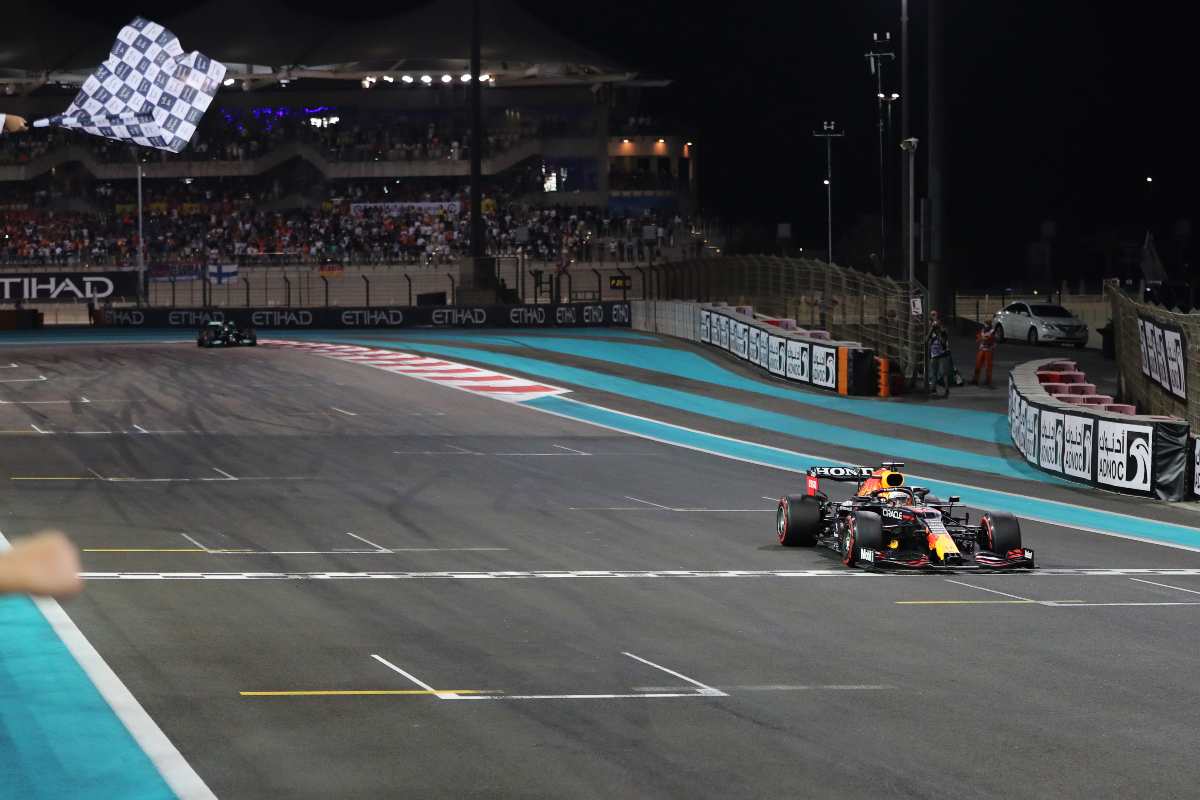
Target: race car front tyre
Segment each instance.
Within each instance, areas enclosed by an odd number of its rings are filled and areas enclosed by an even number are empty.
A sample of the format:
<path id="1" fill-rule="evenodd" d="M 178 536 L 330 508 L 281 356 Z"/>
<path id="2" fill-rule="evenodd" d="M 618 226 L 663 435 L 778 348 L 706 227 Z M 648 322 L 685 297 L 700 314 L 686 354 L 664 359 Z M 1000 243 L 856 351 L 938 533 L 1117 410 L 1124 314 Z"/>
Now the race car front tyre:
<path id="1" fill-rule="evenodd" d="M 778 503 L 776 524 L 779 543 L 786 547 L 801 546 L 811 547 L 815 545 L 821 522 L 821 511 L 819 501 L 807 495 L 792 495 L 781 498 Z"/>
<path id="2" fill-rule="evenodd" d="M 983 547 L 988 550 L 999 555 L 1004 555 L 1012 550 L 1022 548 L 1021 534 L 1018 520 L 1009 512 L 988 512 L 982 516 L 981 521 L 984 537 Z"/>
<path id="3" fill-rule="evenodd" d="M 874 551 L 879 551 L 883 547 L 882 521 L 879 515 L 872 512 L 862 511 L 856 511 L 853 516 L 848 522 L 845 538 L 842 559 L 843 565 L 852 566 L 861 558 L 861 553 L 864 548 Z"/>

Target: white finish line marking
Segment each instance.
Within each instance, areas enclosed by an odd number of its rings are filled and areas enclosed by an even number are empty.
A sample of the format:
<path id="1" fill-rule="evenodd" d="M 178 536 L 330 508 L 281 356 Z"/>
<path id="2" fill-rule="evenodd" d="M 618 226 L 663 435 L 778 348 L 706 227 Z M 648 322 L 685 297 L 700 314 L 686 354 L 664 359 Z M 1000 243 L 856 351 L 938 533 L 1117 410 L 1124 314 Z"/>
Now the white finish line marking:
<path id="1" fill-rule="evenodd" d="M 62 608 L 56 600 L 45 598 L 33 598 L 34 602 L 51 627 L 118 718 L 176 795 L 189 800 L 217 800 L 214 794 L 189 764 Z M 0 531 L 0 553 L 11 547 L 8 541 Z"/>
<path id="2" fill-rule="evenodd" d="M 318 580 L 445 580 L 576 579 L 609 578 L 621 579 L 666 578 L 831 578 L 917 580 L 930 577 L 919 573 L 882 573 L 840 569 L 781 570 L 621 570 L 459 571 L 405 572 L 394 571 L 316 572 L 82 572 L 81 576 L 90 580 Z M 986 579 L 1057 577 L 1117 577 L 1135 575 L 1162 576 L 1200 576 L 1200 568 L 1062 569 L 1041 568 L 1033 572 L 986 575 Z M 1087 604 L 1072 603 L 1062 605 L 1073 607 Z M 497 549 L 493 548 L 457 548 L 474 550 Z M 404 552 L 398 547 L 391 552 Z"/>
<path id="3" fill-rule="evenodd" d="M 388 555 L 415 552 L 485 552 L 508 551 L 509 548 L 499 547 L 451 547 L 447 548 L 427 547 L 403 547 L 390 549 L 382 547 L 350 532 L 345 534 L 376 548 L 371 550 L 355 549 L 346 549 L 295 551 L 258 550 L 251 548 L 210 548 L 184 531 L 179 534 L 195 547 L 206 554 L 215 556 L 226 555 L 246 556 L 261 555 L 269 556 L 290 555 Z"/>
<path id="4" fill-rule="evenodd" d="M 779 692 L 802 691 L 877 691 L 895 689 L 893 685 L 873 685 L 869 684 L 857 685 L 827 684 L 798 685 L 786 684 L 767 684 L 765 685 L 730 685 L 714 687 L 726 692 Z M 636 692 L 669 692 L 682 690 L 689 687 L 655 686 L 633 687 Z"/>

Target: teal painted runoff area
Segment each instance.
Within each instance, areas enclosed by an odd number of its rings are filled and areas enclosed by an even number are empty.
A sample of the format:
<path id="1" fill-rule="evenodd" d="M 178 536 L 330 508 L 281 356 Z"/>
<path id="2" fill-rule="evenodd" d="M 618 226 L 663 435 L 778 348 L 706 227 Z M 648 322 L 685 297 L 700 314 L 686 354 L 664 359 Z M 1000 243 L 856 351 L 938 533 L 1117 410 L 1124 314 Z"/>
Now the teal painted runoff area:
<path id="1" fill-rule="evenodd" d="M 766 410 L 690 392 L 662 387 L 612 375 L 548 362 L 529 357 L 413 341 L 338 338 L 343 342 L 372 347 L 398 348 L 483 363 L 496 368 L 513 370 L 536 376 L 549 382 L 567 383 L 616 394 L 675 409 L 799 438 L 877 453 L 883 458 L 931 463 L 1002 476 L 1046 482 L 1055 480 L 1029 466 L 1022 460 L 980 454 L 898 438 L 893 434 L 873 433 Z"/>
<path id="2" fill-rule="evenodd" d="M 26 597 L 0 597 L 0 797 L 27 800 L 91 799 L 156 800 L 176 797 L 142 749 L 138 745 L 34 603 Z"/>
<path id="3" fill-rule="evenodd" d="M 655 345 L 656 337 L 624 329 L 562 329 L 460 330 L 410 329 L 388 333 L 389 339 L 372 343 L 376 346 L 398 347 L 416 339 L 514 347 L 522 347 L 591 359 L 669 375 L 871 419 L 875 422 L 913 427 L 990 443 L 1010 444 L 1007 416 L 1003 414 L 873 399 L 842 397 L 829 393 L 796 389 L 746 377 L 694 352 Z M 45 331 L 3 335 L 0 343 L 24 344 L 57 343 L 94 343 L 191 341 L 193 332 L 116 329 L 77 329 L 69 331 Z M 262 336 L 325 341 L 358 341 L 368 333 L 361 331 L 264 331 Z"/>
<path id="4" fill-rule="evenodd" d="M 877 422 L 909 426 L 991 443 L 1007 444 L 1011 441 L 1006 414 L 863 398 L 843 397 L 830 393 L 796 389 L 749 378 L 693 352 L 648 344 L 587 339 L 497 334 L 493 333 L 470 336 L 471 343 L 507 346 L 521 346 L 579 357 L 593 359 L 786 400 L 838 412 L 869 418 Z M 425 331 L 413 331 L 404 338 L 424 337 Z"/>
<path id="5" fill-rule="evenodd" d="M 912 476 L 939 496 L 960 495 L 964 504 L 979 509 L 1008 511 L 1019 517 L 1066 526 L 1156 542 L 1200 548 L 1200 529 L 1050 500 L 1004 492 L 959 483 Z M 611 429 L 717 455 L 801 473 L 811 466 L 841 466 L 845 462 L 836 462 L 741 440 L 724 437 L 577 402 L 563 396 L 551 396 L 529 401 L 523 404 L 547 412 Z M 796 493 L 803 493 L 802 479 L 796 479 Z"/>

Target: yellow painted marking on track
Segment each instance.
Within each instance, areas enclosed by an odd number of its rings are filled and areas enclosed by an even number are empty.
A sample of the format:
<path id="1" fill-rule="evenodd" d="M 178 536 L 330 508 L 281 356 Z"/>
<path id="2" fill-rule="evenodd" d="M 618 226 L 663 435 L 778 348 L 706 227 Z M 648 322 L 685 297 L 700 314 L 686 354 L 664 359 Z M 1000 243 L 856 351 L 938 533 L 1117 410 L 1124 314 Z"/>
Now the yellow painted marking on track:
<path id="1" fill-rule="evenodd" d="M 894 601 L 899 605 L 983 605 L 1006 604 L 1032 604 L 1055 603 L 1078 603 L 1083 601 L 1077 600 L 1050 600 L 1046 601 L 1013 599 L 1011 600 L 924 600 Z"/>
<path id="2" fill-rule="evenodd" d="M 499 690 L 465 690 L 459 689 L 427 690 L 416 689 L 412 690 L 297 690 L 275 691 L 243 691 L 238 694 L 243 697 L 298 697 L 321 696 L 431 696 L 447 694 L 491 694 L 500 693 Z"/>

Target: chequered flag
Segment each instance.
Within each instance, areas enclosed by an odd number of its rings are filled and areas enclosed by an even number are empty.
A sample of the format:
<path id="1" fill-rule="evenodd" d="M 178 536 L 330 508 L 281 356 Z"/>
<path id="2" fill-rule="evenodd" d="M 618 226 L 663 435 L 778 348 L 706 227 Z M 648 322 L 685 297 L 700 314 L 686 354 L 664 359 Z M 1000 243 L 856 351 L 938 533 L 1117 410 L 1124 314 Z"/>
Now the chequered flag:
<path id="1" fill-rule="evenodd" d="M 86 80 L 78 95 L 64 113 L 33 122 L 34 127 L 54 126 L 81 130 L 91 134 L 179 153 L 186 147 L 225 76 L 226 66 L 196 51 L 185 53 L 176 36 L 161 25 L 138 17 L 120 31 L 108 58 Z"/>

